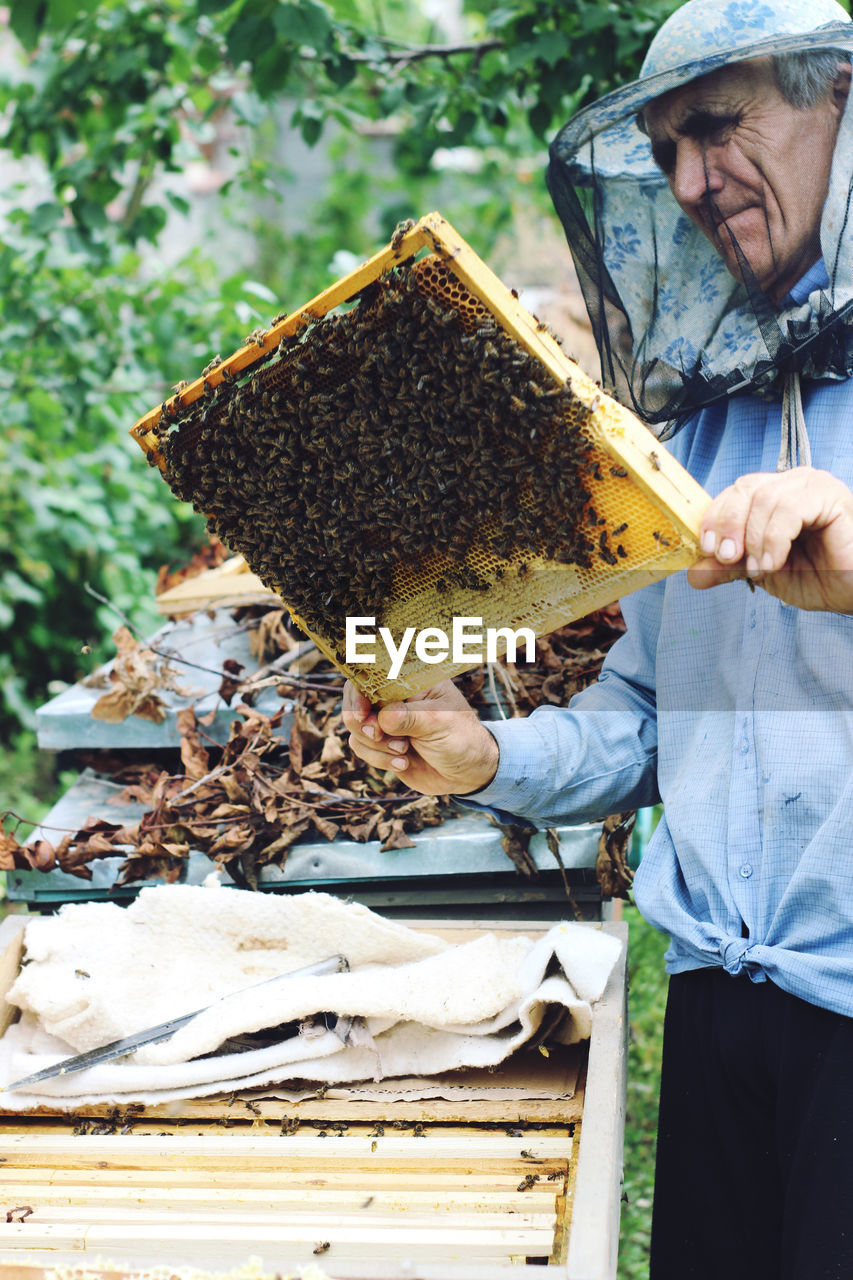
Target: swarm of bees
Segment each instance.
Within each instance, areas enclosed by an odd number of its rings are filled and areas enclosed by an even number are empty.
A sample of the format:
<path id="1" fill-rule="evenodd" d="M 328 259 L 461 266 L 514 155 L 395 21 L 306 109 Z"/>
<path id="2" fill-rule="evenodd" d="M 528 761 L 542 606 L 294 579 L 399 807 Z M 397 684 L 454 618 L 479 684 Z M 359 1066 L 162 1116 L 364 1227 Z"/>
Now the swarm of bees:
<path id="1" fill-rule="evenodd" d="M 459 306 L 461 285 L 442 291 L 421 264 L 402 264 L 367 288 L 351 308 L 312 322 L 239 380 L 228 378 L 172 421 L 164 413 L 160 426 L 166 478 L 174 492 L 208 517 L 208 526 L 312 627 L 342 646 L 346 615 L 380 615 L 402 566 L 442 592 L 458 586 L 485 591 L 506 573 L 520 573 L 531 555 L 587 567 L 599 550 L 600 531 L 590 526 L 585 475 L 590 472 L 589 442 L 582 426 L 590 411 L 564 386 L 549 380 L 540 363 L 498 326 L 472 294 Z"/>

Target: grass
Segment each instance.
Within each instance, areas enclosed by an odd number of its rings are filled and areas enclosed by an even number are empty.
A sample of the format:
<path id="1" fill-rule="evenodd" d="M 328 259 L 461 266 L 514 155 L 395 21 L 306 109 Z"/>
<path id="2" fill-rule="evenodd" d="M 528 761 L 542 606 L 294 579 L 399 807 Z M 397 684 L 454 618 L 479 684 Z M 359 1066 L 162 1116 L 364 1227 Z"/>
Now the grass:
<path id="1" fill-rule="evenodd" d="M 633 906 L 625 906 L 623 917 L 629 925 L 629 1043 L 624 1185 L 620 1237 L 618 1280 L 648 1280 L 649 1250 L 663 1020 L 667 985 L 662 959 L 669 940 L 646 923 Z"/>

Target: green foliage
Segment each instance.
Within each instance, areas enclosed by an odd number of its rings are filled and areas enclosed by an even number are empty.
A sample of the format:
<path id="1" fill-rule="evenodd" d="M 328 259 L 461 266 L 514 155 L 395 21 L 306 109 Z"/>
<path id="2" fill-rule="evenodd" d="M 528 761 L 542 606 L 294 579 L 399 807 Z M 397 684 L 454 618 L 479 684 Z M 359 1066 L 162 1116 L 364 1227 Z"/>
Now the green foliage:
<path id="1" fill-rule="evenodd" d="M 0 830 L 16 831 L 19 839 L 24 840 L 30 832 L 29 822 L 37 822 L 43 818 L 51 806 L 78 776 L 77 770 L 56 769 L 56 759 L 54 754 L 38 750 L 34 733 L 23 730 L 11 735 L 4 752 L 0 753 L 0 816 L 8 812 L 10 816 L 0 823 Z M 0 877 L 0 898 L 3 898 L 5 875 Z M 26 819 L 26 823 L 18 823 L 14 815 Z"/>
<path id="2" fill-rule="evenodd" d="M 669 940 L 645 922 L 632 905 L 623 909 L 629 928 L 629 1045 L 624 1184 L 620 1235 L 619 1280 L 645 1280 L 649 1272 L 649 1249 L 663 1024 L 667 987 L 663 958 Z"/>

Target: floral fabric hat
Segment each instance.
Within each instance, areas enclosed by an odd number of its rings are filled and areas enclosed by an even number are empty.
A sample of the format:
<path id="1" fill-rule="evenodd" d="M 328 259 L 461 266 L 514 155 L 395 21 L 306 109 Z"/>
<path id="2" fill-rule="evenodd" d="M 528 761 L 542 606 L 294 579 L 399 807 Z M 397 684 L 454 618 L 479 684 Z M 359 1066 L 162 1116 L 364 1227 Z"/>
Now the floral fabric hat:
<path id="1" fill-rule="evenodd" d="M 689 0 L 664 23 L 651 45 L 638 79 L 581 111 L 566 124 L 551 146 L 547 182 L 572 252 L 601 357 L 603 384 L 650 423 L 667 423 L 660 436 L 669 435 L 694 410 L 742 390 L 781 396 L 781 375 L 795 371 L 805 378 L 844 378 L 853 374 L 853 226 L 848 225 L 853 203 L 853 91 L 839 127 L 820 232 L 823 259 L 781 305 L 770 302 L 745 267 L 743 283 L 735 279 L 702 231 L 683 213 L 652 156 L 649 139 L 638 124 L 638 114 L 651 100 L 719 68 L 765 56 L 832 49 L 843 59 L 853 54 L 853 22 L 834 0 Z"/>

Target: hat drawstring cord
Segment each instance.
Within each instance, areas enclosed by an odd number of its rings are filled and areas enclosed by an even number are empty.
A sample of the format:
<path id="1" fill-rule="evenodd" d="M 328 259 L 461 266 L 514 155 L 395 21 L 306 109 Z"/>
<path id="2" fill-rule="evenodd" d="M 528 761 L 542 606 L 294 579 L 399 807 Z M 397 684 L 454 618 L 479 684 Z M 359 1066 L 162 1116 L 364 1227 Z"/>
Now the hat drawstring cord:
<path id="1" fill-rule="evenodd" d="M 811 454 L 803 410 L 799 372 L 791 371 L 785 377 L 782 408 L 782 423 L 780 449 L 776 469 L 778 473 L 800 465 L 811 466 Z"/>

